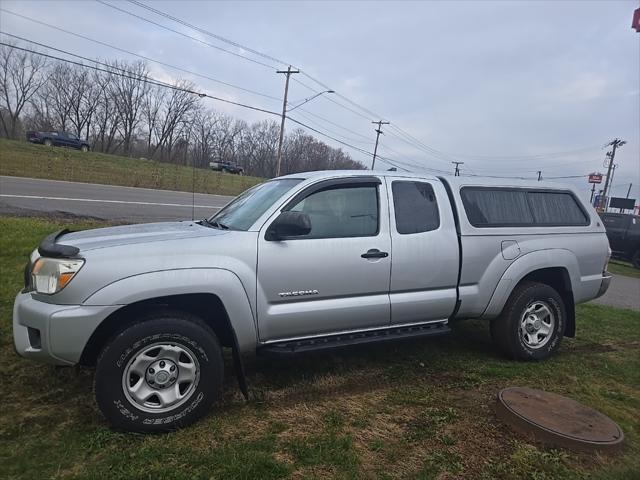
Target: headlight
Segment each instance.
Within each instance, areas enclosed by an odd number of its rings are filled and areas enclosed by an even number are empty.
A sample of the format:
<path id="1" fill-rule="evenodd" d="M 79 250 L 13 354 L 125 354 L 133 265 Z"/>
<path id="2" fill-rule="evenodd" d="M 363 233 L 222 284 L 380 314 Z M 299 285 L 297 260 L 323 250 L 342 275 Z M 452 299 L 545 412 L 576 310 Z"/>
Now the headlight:
<path id="1" fill-rule="evenodd" d="M 36 292 L 46 294 L 53 294 L 58 292 L 64 288 L 72 279 L 84 264 L 84 260 L 80 259 L 58 259 L 42 257 L 36 261 L 33 267 L 31 276 L 32 280 L 32 287 Z"/>

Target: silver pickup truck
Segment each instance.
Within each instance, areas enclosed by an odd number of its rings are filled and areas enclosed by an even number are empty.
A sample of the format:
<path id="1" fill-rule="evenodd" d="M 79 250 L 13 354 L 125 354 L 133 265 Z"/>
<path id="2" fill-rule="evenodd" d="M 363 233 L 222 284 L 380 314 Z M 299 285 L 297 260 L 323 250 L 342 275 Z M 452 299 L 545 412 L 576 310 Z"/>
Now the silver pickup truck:
<path id="1" fill-rule="evenodd" d="M 44 239 L 25 268 L 25 287 L 16 297 L 13 315 L 14 344 L 20 356 L 54 364 L 95 366 L 95 392 L 98 406 L 111 424 L 120 429 L 147 432 L 175 429 L 199 418 L 220 397 L 223 378 L 223 346 L 231 349 L 240 388 L 247 395 L 242 359 L 249 354 L 291 354 L 358 344 L 447 334 L 452 320 L 474 318 L 489 319 L 494 343 L 508 357 L 521 360 L 543 360 L 557 350 L 563 337 L 576 335 L 575 304 L 600 296 L 607 290 L 611 276 L 606 272 L 610 251 L 603 224 L 594 210 L 569 188 L 541 182 L 528 183 L 474 178 L 422 176 L 392 172 L 330 171 L 297 174 L 273 179 L 244 192 L 215 215 L 206 220 L 121 226 L 76 232 L 61 231 Z"/>

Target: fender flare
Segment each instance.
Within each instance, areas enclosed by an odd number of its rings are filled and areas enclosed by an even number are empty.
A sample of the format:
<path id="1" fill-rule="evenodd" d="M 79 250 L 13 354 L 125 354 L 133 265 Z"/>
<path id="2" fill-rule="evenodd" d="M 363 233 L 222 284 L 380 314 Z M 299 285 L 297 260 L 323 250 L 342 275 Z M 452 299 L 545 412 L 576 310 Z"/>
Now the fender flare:
<path id="1" fill-rule="evenodd" d="M 487 307 L 481 316 L 484 318 L 494 318 L 500 314 L 513 290 L 524 277 L 535 271 L 550 268 L 563 268 L 567 271 L 572 288 L 580 283 L 580 273 L 578 261 L 574 254 L 570 251 L 565 249 L 548 249 L 531 252 L 523 255 L 517 258 L 505 271 L 498 283 L 494 291 Z"/>
<path id="2" fill-rule="evenodd" d="M 221 301 L 227 313 L 230 326 L 236 336 L 238 353 L 255 352 L 258 340 L 255 316 L 252 310 L 247 293 L 242 283 L 236 274 L 228 270 L 219 268 L 190 268 L 165 270 L 144 273 L 124 278 L 111 283 L 98 290 L 85 299 L 83 305 L 98 306 L 127 305 L 141 301 L 160 297 L 184 294 L 207 293 L 216 295 Z"/>

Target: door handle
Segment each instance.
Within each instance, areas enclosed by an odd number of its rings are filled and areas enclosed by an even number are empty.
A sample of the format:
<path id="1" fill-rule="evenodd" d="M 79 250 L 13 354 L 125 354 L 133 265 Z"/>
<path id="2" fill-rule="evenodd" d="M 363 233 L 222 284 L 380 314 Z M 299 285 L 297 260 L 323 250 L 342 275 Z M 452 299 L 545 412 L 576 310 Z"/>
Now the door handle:
<path id="1" fill-rule="evenodd" d="M 388 257 L 388 253 L 387 252 L 383 252 L 377 249 L 369 249 L 367 252 L 362 254 L 361 257 L 366 259 L 373 258 L 384 258 Z"/>

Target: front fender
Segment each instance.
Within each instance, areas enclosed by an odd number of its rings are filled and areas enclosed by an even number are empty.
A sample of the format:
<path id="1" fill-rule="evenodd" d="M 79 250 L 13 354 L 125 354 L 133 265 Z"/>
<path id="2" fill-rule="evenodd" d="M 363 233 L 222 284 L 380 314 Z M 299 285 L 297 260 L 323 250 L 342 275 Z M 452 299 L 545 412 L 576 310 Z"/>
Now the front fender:
<path id="1" fill-rule="evenodd" d="M 527 275 L 537 270 L 553 267 L 558 267 L 565 268 L 568 272 L 571 283 L 572 291 L 576 292 L 576 287 L 580 285 L 581 279 L 578 261 L 576 257 L 571 251 L 563 249 L 547 249 L 545 250 L 539 250 L 525 254 L 514 261 L 506 270 L 499 281 L 494 291 L 489 303 L 482 316 L 484 318 L 492 318 L 498 316 L 503 309 L 508 299 L 516 285 Z"/>
<path id="2" fill-rule="evenodd" d="M 226 310 L 231 325 L 235 332 L 240 352 L 255 350 L 257 343 L 257 332 L 255 318 L 251 308 L 248 296 L 239 278 L 229 270 L 217 268 L 190 268 L 158 271 L 131 276 L 117 281 L 103 287 L 92 294 L 84 300 L 83 305 L 91 306 L 126 305 L 145 300 L 173 295 L 201 293 L 215 294 L 222 302 Z"/>

